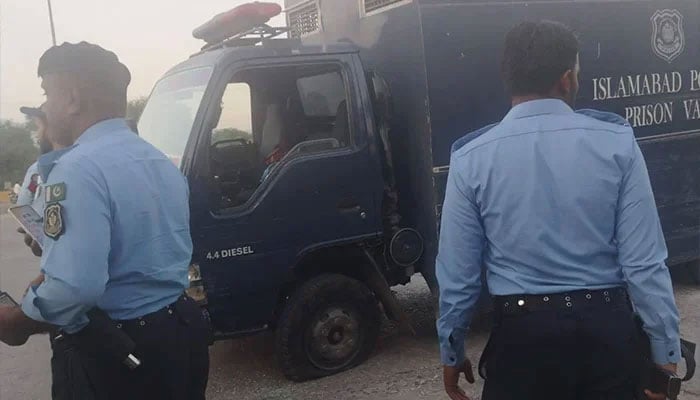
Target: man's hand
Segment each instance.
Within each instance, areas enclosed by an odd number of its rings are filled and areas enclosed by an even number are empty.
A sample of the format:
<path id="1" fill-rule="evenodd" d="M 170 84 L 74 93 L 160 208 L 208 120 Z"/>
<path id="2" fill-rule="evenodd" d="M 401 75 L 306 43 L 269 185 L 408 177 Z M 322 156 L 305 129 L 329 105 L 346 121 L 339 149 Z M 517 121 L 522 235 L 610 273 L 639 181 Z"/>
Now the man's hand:
<path id="1" fill-rule="evenodd" d="M 658 393 L 654 393 L 647 389 L 645 392 L 646 397 L 650 400 L 666 400 L 666 398 L 665 394 Z M 658 367 L 662 369 L 672 373 L 675 374 L 677 373 L 677 364 L 668 364 L 664 365 L 658 365 Z"/>
<path id="2" fill-rule="evenodd" d="M 459 377 L 462 372 L 467 380 L 472 385 L 475 381 L 470 361 L 467 358 L 461 366 L 443 366 L 443 377 L 445 390 L 451 400 L 471 400 L 459 386 Z"/>
<path id="3" fill-rule="evenodd" d="M 42 250 L 38 243 L 28 234 L 26 232 L 22 227 L 18 227 L 20 228 L 17 228 L 17 232 L 24 235 L 24 243 L 31 249 L 33 254 L 38 257 L 42 257 Z"/>
<path id="4" fill-rule="evenodd" d="M 25 344 L 29 337 L 29 333 L 22 329 L 18 329 L 18 325 L 21 320 L 17 313 L 23 314 L 19 307 L 14 307 L 0 306 L 0 341 L 12 346 L 19 346 Z"/>
<path id="5" fill-rule="evenodd" d="M 0 306 L 0 341 L 12 346 L 19 346 L 24 344 L 31 335 L 53 331 L 58 328 L 46 323 L 33 320 L 26 315 L 24 313 L 20 307 L 13 306 L 9 307 L 5 306 Z"/>

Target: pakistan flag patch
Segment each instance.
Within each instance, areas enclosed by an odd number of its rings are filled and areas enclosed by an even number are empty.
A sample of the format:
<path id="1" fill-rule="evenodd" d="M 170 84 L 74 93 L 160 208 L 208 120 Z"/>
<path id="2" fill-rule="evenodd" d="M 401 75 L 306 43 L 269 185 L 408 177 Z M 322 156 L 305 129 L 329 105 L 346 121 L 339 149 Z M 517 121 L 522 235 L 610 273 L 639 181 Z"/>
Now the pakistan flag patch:
<path id="1" fill-rule="evenodd" d="M 45 192 L 45 200 L 47 204 L 62 201 L 66 199 L 66 187 L 65 183 L 58 183 L 51 185 L 47 186 Z"/>

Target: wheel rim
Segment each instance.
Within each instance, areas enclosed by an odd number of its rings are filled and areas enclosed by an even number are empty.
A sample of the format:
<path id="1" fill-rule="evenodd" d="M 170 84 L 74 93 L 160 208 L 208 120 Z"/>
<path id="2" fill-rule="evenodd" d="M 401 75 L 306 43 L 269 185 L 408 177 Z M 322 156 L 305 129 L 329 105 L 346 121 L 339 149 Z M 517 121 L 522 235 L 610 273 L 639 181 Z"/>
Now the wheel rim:
<path id="1" fill-rule="evenodd" d="M 357 312 L 352 308 L 344 306 L 330 306 L 317 313 L 312 320 L 307 335 L 306 353 L 309 359 L 313 365 L 322 370 L 337 370 L 348 366 L 360 351 L 363 337 Z"/>

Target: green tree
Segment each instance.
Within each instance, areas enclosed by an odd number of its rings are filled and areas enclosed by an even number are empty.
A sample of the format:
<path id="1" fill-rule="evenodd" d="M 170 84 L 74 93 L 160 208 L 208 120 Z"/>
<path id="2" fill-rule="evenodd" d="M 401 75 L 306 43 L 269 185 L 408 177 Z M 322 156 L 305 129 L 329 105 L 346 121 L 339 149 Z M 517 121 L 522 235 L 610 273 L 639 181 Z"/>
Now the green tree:
<path id="1" fill-rule="evenodd" d="M 147 97 L 141 97 L 128 101 L 127 106 L 127 113 L 126 117 L 137 122 L 139 119 L 146 105 L 147 101 Z"/>
<path id="2" fill-rule="evenodd" d="M 253 141 L 252 134 L 235 128 L 226 128 L 224 129 L 218 129 L 213 131 L 212 138 L 212 143 L 222 142 L 223 141 L 237 139 L 244 139 L 249 141 Z"/>
<path id="3" fill-rule="evenodd" d="M 2 121 L 0 124 L 0 190 L 4 182 L 21 183 L 27 168 L 38 158 L 38 149 L 32 138 L 30 124 L 19 124 L 8 121 Z"/>

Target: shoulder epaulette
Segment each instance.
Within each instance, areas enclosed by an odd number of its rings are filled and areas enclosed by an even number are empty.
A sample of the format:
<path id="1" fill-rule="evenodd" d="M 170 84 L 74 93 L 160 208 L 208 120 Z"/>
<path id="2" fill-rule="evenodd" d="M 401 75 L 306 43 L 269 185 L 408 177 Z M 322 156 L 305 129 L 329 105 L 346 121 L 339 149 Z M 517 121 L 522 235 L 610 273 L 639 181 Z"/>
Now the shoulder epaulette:
<path id="1" fill-rule="evenodd" d="M 471 132 L 464 136 L 456 140 L 453 144 L 451 148 L 451 154 L 463 147 L 465 145 L 487 132 L 497 125 L 498 123 L 493 124 L 489 125 L 472 132 Z"/>
<path id="2" fill-rule="evenodd" d="M 629 122 L 621 116 L 615 113 L 591 109 L 582 109 L 576 111 L 576 113 L 582 115 L 604 122 L 616 124 L 622 126 L 629 126 Z"/>

